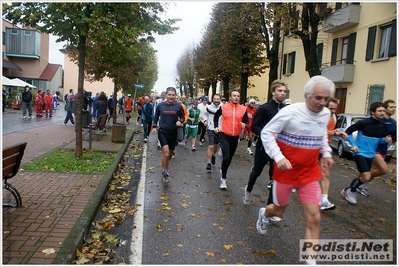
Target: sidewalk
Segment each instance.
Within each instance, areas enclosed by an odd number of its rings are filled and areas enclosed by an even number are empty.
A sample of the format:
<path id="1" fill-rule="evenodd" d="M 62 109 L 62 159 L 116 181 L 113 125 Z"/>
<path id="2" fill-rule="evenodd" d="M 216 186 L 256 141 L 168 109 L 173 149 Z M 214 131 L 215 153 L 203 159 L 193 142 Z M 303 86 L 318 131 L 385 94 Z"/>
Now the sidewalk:
<path id="1" fill-rule="evenodd" d="M 95 215 L 105 193 L 113 173 L 117 168 L 134 133 L 135 124 L 130 124 L 127 128 L 133 130 L 126 133 L 126 140 L 124 144 L 111 142 L 111 132 L 97 141 L 92 140 L 92 150 L 97 151 L 117 152 L 117 157 L 106 174 L 91 174 L 71 173 L 67 172 L 63 173 L 27 171 L 21 171 L 9 181 L 20 193 L 22 198 L 22 208 L 11 208 L 3 207 L 3 255 L 2 264 L 68 264 L 75 258 L 75 249 L 79 244 Z M 63 125 L 64 111 L 60 106 L 53 118 L 34 118 L 30 120 L 22 120 L 22 112 L 9 109 L 2 116 L 3 133 L 2 148 L 24 141 L 28 142 L 21 165 L 61 147 L 75 148 L 75 131 L 72 125 Z M 48 255 L 41 251 L 53 248 L 56 252 Z M 89 148 L 88 141 L 83 141 L 83 148 Z M 10 131 L 10 127 L 14 127 L 16 131 Z"/>

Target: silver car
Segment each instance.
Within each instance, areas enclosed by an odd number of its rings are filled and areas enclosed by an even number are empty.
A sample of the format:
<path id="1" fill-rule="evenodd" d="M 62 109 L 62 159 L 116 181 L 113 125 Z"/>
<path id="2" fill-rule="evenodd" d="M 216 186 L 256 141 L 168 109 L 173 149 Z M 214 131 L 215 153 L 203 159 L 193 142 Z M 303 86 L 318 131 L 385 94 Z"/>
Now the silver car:
<path id="1" fill-rule="evenodd" d="M 348 141 L 344 139 L 340 136 L 332 136 L 331 140 L 330 145 L 333 149 L 337 150 L 338 156 L 342 158 L 348 156 L 352 154 L 351 150 L 351 146 Z M 346 131 L 347 128 L 358 121 L 366 118 L 369 116 L 354 114 L 337 114 L 337 122 L 336 127 L 342 131 Z M 388 146 L 387 156 L 385 160 L 388 162 L 390 161 L 396 149 L 396 145 L 391 143 Z M 356 139 L 357 131 L 352 134 L 354 139 Z"/>

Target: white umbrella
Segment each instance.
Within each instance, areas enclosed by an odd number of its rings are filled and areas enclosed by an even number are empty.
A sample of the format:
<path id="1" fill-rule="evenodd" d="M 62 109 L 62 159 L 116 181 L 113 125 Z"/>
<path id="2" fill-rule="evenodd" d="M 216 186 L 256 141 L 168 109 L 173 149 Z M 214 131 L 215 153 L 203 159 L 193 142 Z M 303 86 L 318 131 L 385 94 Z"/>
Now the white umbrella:
<path id="1" fill-rule="evenodd" d="M 13 79 L 10 81 L 16 84 L 15 86 L 19 86 L 23 87 L 28 86 L 32 88 L 36 88 L 36 87 L 28 83 L 23 81 L 18 78 L 14 78 L 16 79 Z"/>
<path id="2" fill-rule="evenodd" d="M 4 76 L 2 76 L 2 85 L 4 85 L 13 86 L 14 84 L 10 79 Z"/>

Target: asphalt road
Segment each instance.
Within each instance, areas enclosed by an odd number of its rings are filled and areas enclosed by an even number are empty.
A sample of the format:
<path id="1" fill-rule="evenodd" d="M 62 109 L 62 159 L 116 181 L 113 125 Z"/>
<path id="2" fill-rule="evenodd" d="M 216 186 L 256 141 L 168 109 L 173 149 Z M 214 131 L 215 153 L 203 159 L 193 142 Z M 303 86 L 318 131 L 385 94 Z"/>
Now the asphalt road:
<path id="1" fill-rule="evenodd" d="M 243 204 L 242 198 L 254 157 L 245 153 L 246 141 L 241 142 L 228 172 L 227 191 L 219 190 L 220 168 L 221 157 L 217 156 L 216 163 L 211 173 L 206 173 L 206 142 L 204 147 L 197 146 L 197 152 L 191 152 L 191 145 L 176 147 L 176 158 L 171 160 L 170 173 L 170 181 L 166 186 L 162 182 L 160 163 L 162 152 L 156 148 L 156 136 L 151 135 L 150 141 L 144 148 L 142 162 L 136 158 L 132 164 L 141 169 L 141 173 L 132 173 L 132 190 L 137 190 L 131 201 L 131 205 L 139 205 L 139 210 L 133 219 L 128 219 L 120 228 L 116 229 L 118 236 L 126 241 L 126 245 L 118 248 L 115 263 L 122 261 L 130 264 L 173 265 L 212 264 L 242 264 L 246 265 L 257 264 L 305 264 L 299 260 L 299 242 L 303 237 L 305 226 L 304 217 L 296 193 L 291 194 L 291 201 L 281 222 L 269 225 L 267 234 L 263 236 L 256 232 L 256 223 L 259 208 L 265 206 L 267 199 L 268 166 L 265 167 L 263 174 L 259 177 L 252 193 L 252 202 L 247 205 Z M 394 239 L 394 261 L 384 263 L 396 264 L 397 207 L 396 178 L 396 162 L 390 164 L 395 170 L 381 177 L 375 178 L 370 187 L 370 197 L 364 197 L 358 194 L 358 204 L 354 205 L 347 202 L 340 194 L 341 190 L 349 184 L 356 172 L 355 164 L 352 160 L 339 158 L 334 155 L 335 165 L 332 170 L 329 200 L 337 206 L 335 210 L 322 212 L 321 232 L 320 239 Z M 380 262 L 333 262 L 329 261 L 318 264 L 377 264 Z"/>

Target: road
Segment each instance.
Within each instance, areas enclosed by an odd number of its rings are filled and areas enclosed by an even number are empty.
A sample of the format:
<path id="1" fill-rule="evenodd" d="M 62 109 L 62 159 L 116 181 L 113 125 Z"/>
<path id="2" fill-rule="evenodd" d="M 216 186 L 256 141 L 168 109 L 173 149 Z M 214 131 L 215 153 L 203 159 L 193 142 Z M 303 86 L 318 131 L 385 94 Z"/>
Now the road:
<path id="1" fill-rule="evenodd" d="M 141 172 L 132 173 L 131 191 L 136 192 L 130 203 L 139 207 L 134 219 L 127 219 L 120 228 L 115 229 L 117 236 L 126 241 L 127 245 L 117 248 L 115 264 L 122 261 L 131 264 L 174 265 L 209 264 L 305 264 L 299 260 L 299 242 L 303 237 L 305 222 L 296 192 L 292 194 L 290 204 L 282 221 L 269 225 L 267 234 L 263 236 L 257 233 L 255 225 L 259 208 L 265 205 L 267 199 L 268 165 L 258 180 L 252 193 L 252 202 L 248 205 L 243 204 L 242 197 L 253 161 L 253 156 L 245 154 L 246 142 L 241 142 L 228 172 L 227 191 L 219 190 L 220 168 L 221 157 L 217 156 L 216 163 L 211 173 L 206 173 L 206 146 L 197 148 L 197 152 L 192 152 L 190 145 L 176 147 L 176 158 L 171 160 L 169 184 L 165 185 L 161 182 L 161 170 L 159 166 L 161 159 L 161 151 L 156 148 L 156 136 L 151 135 L 149 143 L 144 146 L 142 162 L 136 158 L 132 164 L 141 169 Z M 356 172 L 355 164 L 352 160 L 339 158 L 334 156 L 335 164 L 332 170 L 329 200 L 337 206 L 335 210 L 322 212 L 321 232 L 320 239 L 394 239 L 394 261 L 396 265 L 396 228 L 397 222 L 396 163 L 389 164 L 396 169 L 382 177 L 378 177 L 371 183 L 370 190 L 371 196 L 367 198 L 358 194 L 358 205 L 353 205 L 344 200 L 340 193 L 352 180 Z M 322 264 L 364 264 L 361 262 L 318 262 Z"/>

